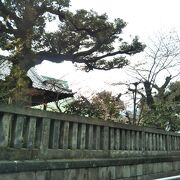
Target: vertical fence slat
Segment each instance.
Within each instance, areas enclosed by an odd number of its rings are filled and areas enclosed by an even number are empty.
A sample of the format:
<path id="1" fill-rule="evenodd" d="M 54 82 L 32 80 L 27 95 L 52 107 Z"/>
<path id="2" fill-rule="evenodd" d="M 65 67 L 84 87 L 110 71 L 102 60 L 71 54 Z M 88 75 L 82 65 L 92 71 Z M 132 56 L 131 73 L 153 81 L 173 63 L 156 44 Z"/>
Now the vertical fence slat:
<path id="1" fill-rule="evenodd" d="M 175 136 L 173 136 L 173 150 L 175 150 Z"/>
<path id="2" fill-rule="evenodd" d="M 145 134 L 145 150 L 149 151 L 149 135 L 150 135 L 147 131 Z"/>
<path id="3" fill-rule="evenodd" d="M 170 150 L 169 149 L 169 143 L 168 145 L 169 141 L 169 136 L 167 135 L 165 135 L 165 141 L 166 151 Z"/>
<path id="4" fill-rule="evenodd" d="M 174 150 L 173 149 L 173 139 L 171 135 L 170 136 L 170 151 Z"/>
<path id="5" fill-rule="evenodd" d="M 123 128 L 121 131 L 121 140 L 120 145 L 121 143 L 121 149 L 124 150 L 125 150 L 126 146 L 126 137 L 125 130 Z"/>
<path id="6" fill-rule="evenodd" d="M 130 134 L 130 130 L 127 130 L 126 133 L 126 150 L 130 150 L 131 143 Z"/>
<path id="7" fill-rule="evenodd" d="M 174 140 L 173 136 L 169 136 L 171 137 L 171 151 L 175 150 L 174 149 Z"/>
<path id="8" fill-rule="evenodd" d="M 153 142 L 153 137 L 151 132 L 149 135 L 149 150 L 152 151 L 153 147 L 152 140 Z"/>
<path id="9" fill-rule="evenodd" d="M 160 134 L 160 149 L 162 152 L 163 148 L 163 137 L 162 136 L 164 135 Z"/>
<path id="10" fill-rule="evenodd" d="M 87 128 L 88 126 L 87 133 L 88 134 L 87 138 L 86 143 L 87 141 L 87 149 L 91 150 L 92 148 L 93 150 L 93 140 L 94 142 L 93 135 L 93 125 L 88 125 Z"/>
<path id="11" fill-rule="evenodd" d="M 178 135 L 177 140 L 178 150 L 180 150 L 180 137 Z"/>
<path id="12" fill-rule="evenodd" d="M 162 150 L 165 151 L 166 149 L 165 139 L 165 135 L 162 135 L 162 146 L 163 144 Z"/>
<path id="13" fill-rule="evenodd" d="M 110 150 L 114 150 L 115 140 L 114 142 L 115 138 L 114 133 L 114 128 L 110 128 Z"/>
<path id="14" fill-rule="evenodd" d="M 140 145 L 140 149 L 144 152 L 145 151 L 146 141 L 145 132 L 143 130 L 140 135 L 140 140 L 141 138 Z"/>
<path id="15" fill-rule="evenodd" d="M 72 127 L 72 131 L 70 135 L 71 137 L 71 149 L 77 149 L 78 141 L 77 143 L 78 139 L 78 123 L 73 123 Z"/>
<path id="16" fill-rule="evenodd" d="M 140 137 L 139 132 L 138 130 L 135 134 L 135 148 L 136 150 L 140 150 Z"/>
<path id="17" fill-rule="evenodd" d="M 35 145 L 35 139 L 36 125 L 36 118 L 34 117 L 30 117 L 29 122 L 27 136 L 27 148 L 33 148 Z"/>
<path id="18" fill-rule="evenodd" d="M 103 127 L 103 150 L 108 150 L 109 148 L 109 127 Z"/>
<path id="19" fill-rule="evenodd" d="M 3 113 L 3 115 L 0 126 L 0 147 L 7 147 L 9 143 L 10 137 L 11 139 L 10 135 L 10 131 L 11 129 L 10 127 L 12 119 L 12 114 L 5 113 L 4 115 Z"/>
<path id="20" fill-rule="evenodd" d="M 176 144 L 177 150 L 179 150 L 179 146 L 178 141 L 179 140 L 177 136 L 176 138 Z"/>
<path id="21" fill-rule="evenodd" d="M 152 135 L 152 143 L 153 149 L 152 150 L 156 151 L 156 147 L 157 149 L 156 144 L 156 136 L 154 132 Z"/>
<path id="22" fill-rule="evenodd" d="M 85 149 L 86 137 L 86 124 L 81 124 L 80 137 L 80 149 Z"/>
<path id="23" fill-rule="evenodd" d="M 96 133 L 95 142 L 95 148 L 96 150 L 100 150 L 100 145 L 101 141 L 100 143 L 101 138 L 100 133 L 100 126 L 96 126 L 96 131 L 95 135 Z"/>
<path id="24" fill-rule="evenodd" d="M 68 149 L 69 141 L 69 122 L 64 122 L 62 134 L 62 139 L 61 144 L 62 142 L 61 146 L 62 144 L 62 149 Z"/>
<path id="25" fill-rule="evenodd" d="M 156 134 L 156 143 L 157 151 L 161 150 L 160 149 L 160 141 L 159 134 Z"/>
<path id="26" fill-rule="evenodd" d="M 131 145 L 131 150 L 135 150 L 135 140 L 136 140 L 135 136 L 135 132 L 134 129 L 131 133 L 131 140 L 132 138 Z"/>
<path id="27" fill-rule="evenodd" d="M 176 144 L 177 146 L 176 141 L 176 135 L 174 138 L 174 145 L 176 151 L 177 149 L 177 147 Z"/>
<path id="28" fill-rule="evenodd" d="M 42 155 L 46 155 L 48 148 L 49 144 L 49 140 L 50 126 L 50 121 L 52 121 L 48 118 L 43 118 L 42 121 L 42 128 L 41 137 L 40 146 L 40 150 Z"/>
<path id="29" fill-rule="evenodd" d="M 60 130 L 61 122 L 57 120 L 55 120 L 53 125 L 52 140 L 52 148 L 54 149 L 58 149 L 59 148 L 60 136 Z"/>
<path id="30" fill-rule="evenodd" d="M 23 144 L 23 127 L 25 119 L 25 116 L 22 116 L 18 115 L 16 121 L 14 135 L 14 139 L 13 146 L 16 148 L 22 148 Z"/>
<path id="31" fill-rule="evenodd" d="M 120 130 L 119 129 L 115 129 L 115 150 L 119 150 L 120 148 Z"/>

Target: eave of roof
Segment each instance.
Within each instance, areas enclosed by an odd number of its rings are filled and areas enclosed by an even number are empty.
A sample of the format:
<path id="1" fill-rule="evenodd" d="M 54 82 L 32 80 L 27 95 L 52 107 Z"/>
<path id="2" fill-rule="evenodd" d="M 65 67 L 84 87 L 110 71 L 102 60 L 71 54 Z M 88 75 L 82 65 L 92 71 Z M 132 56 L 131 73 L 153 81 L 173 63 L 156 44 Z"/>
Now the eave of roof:
<path id="1" fill-rule="evenodd" d="M 55 93 L 58 93 L 69 94 L 70 96 L 73 95 L 72 90 L 70 90 L 64 87 L 62 86 L 64 85 L 60 84 L 60 81 L 53 78 L 51 78 L 57 81 L 51 82 L 52 81 L 47 81 L 47 78 L 43 78 L 43 76 L 41 76 L 37 73 L 35 68 L 33 67 L 27 72 L 27 76 L 31 79 L 32 83 L 32 87 L 40 90 L 51 91 Z M 4 80 L 6 76 L 8 76 L 10 74 L 10 70 L 12 66 L 13 65 L 9 62 L 8 61 L 6 57 L 0 55 L 0 79 Z"/>

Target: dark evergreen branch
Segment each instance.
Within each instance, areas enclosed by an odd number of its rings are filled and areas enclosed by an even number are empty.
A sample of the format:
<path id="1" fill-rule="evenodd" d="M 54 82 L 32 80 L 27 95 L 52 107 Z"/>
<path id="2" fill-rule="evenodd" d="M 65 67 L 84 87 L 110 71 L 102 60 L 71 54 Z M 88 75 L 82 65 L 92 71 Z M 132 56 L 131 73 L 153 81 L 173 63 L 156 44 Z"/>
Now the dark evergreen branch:
<path id="1" fill-rule="evenodd" d="M 2 4 L 2 0 L 0 0 L 0 12 L 5 16 L 9 16 L 11 20 L 12 19 L 13 20 L 18 24 L 22 23 L 22 19 L 16 15 L 16 13 L 11 11 L 5 7 L 3 3 Z"/>

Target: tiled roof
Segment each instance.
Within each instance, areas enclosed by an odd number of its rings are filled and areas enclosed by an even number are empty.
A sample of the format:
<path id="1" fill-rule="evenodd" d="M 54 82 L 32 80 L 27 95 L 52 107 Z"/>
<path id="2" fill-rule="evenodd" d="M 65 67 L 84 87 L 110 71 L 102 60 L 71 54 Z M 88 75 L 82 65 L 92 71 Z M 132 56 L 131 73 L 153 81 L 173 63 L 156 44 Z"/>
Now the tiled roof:
<path id="1" fill-rule="evenodd" d="M 56 92 L 59 93 L 72 94 L 72 91 L 62 86 L 64 85 L 59 83 L 59 82 L 60 81 L 53 78 L 49 78 L 49 80 L 48 80 L 42 76 L 38 75 L 35 69 L 36 68 L 32 68 L 28 71 L 27 75 L 31 80 L 33 84 L 32 85 L 34 88 L 41 89 L 48 91 Z"/>
<path id="2" fill-rule="evenodd" d="M 32 85 L 34 88 L 44 90 L 58 93 L 69 94 L 73 94 L 71 90 L 67 89 L 65 85 L 64 87 L 61 79 L 61 81 L 53 78 L 45 77 L 42 76 L 37 73 L 35 68 L 33 67 L 27 72 L 27 76 L 31 79 L 32 83 Z M 12 64 L 7 61 L 9 60 L 4 60 L 7 58 L 5 57 L 0 55 L 0 79 L 4 80 L 6 76 L 10 74 L 10 71 Z"/>

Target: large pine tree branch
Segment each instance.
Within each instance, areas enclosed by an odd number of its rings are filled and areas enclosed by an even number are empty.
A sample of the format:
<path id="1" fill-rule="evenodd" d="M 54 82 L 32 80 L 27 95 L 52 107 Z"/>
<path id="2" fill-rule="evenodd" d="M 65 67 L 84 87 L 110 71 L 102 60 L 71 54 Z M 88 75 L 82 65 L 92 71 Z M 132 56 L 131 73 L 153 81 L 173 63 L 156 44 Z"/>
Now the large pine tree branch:
<path id="1" fill-rule="evenodd" d="M 117 55 L 124 55 L 122 54 L 130 55 L 135 53 L 135 50 L 121 50 L 110 53 L 106 53 L 105 55 L 92 57 L 88 59 L 85 57 L 87 56 L 98 50 L 98 46 L 95 46 L 89 50 L 81 52 L 74 54 L 58 54 L 45 51 L 42 51 L 36 54 L 36 59 L 35 63 L 38 64 L 39 64 L 44 60 L 49 60 L 49 61 L 58 63 L 64 61 L 70 61 L 79 63 L 83 63 L 87 64 L 90 63 L 94 63 L 107 57 L 111 57 Z M 106 70 L 110 70 L 108 69 L 103 69 Z M 98 69 L 100 69 L 99 67 Z M 95 66 L 94 67 L 95 69 Z"/>
<path id="2" fill-rule="evenodd" d="M 99 47 L 100 49 L 101 44 L 99 43 L 95 43 L 95 45 L 91 48 L 85 51 L 82 51 L 74 54 L 73 57 L 76 59 L 78 59 L 78 57 L 91 55 L 93 53 L 97 51 L 98 51 Z"/>
<path id="3" fill-rule="evenodd" d="M 130 50 L 132 49 L 124 49 L 126 50 L 121 50 L 109 53 L 107 53 L 103 55 L 95 57 L 88 61 L 91 62 L 95 62 L 102 59 L 109 57 L 112 57 L 116 55 L 131 55 L 137 53 L 138 53 L 138 51 L 134 49 Z"/>
<path id="4" fill-rule="evenodd" d="M 44 60 L 47 60 L 52 62 L 59 63 L 65 61 L 73 61 L 73 56 L 71 55 L 58 54 L 45 51 L 42 51 L 38 53 L 35 55 L 35 62 L 34 60 L 35 65 L 42 64 L 40 63 Z"/>
<path id="5" fill-rule="evenodd" d="M 1 29 L 0 30 L 2 33 L 3 31 L 7 34 L 14 34 L 15 38 L 20 38 L 22 42 L 21 51 L 21 57 L 16 57 L 23 68 L 27 69 L 35 65 L 40 64 L 43 60 L 47 60 L 53 62 L 59 63 L 63 61 L 69 61 L 79 63 L 83 63 L 90 69 L 101 69 L 108 70 L 114 68 L 120 68 L 127 64 L 127 61 L 120 59 L 119 61 L 114 59 L 110 62 L 106 61 L 106 58 L 111 57 L 118 55 L 131 55 L 142 51 L 143 47 L 136 38 L 131 45 L 124 43 L 123 44 L 118 51 L 113 51 L 112 44 L 117 37 L 124 25 L 120 24 L 122 26 L 115 26 L 104 19 L 92 14 L 92 18 L 90 22 L 88 20 L 89 25 L 87 26 L 77 18 L 79 14 L 75 14 L 75 16 L 67 11 L 64 11 L 60 8 L 45 3 L 45 2 L 40 5 L 31 3 L 34 1 L 27 2 L 21 15 L 22 19 L 17 16 L 16 13 L 12 12 L 2 3 L 2 0 L 0 0 L 0 14 L 9 15 L 9 20 L 13 19 L 18 24 L 15 30 L 14 28 L 14 23 L 8 27 L 8 24 L 4 22 L 0 24 Z M 35 52 L 36 48 L 32 49 L 32 44 L 34 39 L 32 39 L 34 31 L 33 27 L 36 25 L 36 20 L 46 12 L 59 16 L 60 21 L 64 21 L 65 25 L 63 27 L 62 34 L 64 29 L 65 30 L 79 34 L 80 39 L 77 45 L 72 52 L 71 45 L 68 52 L 68 47 L 65 46 L 65 50 L 61 52 L 66 52 L 65 54 L 61 53 L 55 49 L 54 53 L 45 51 Z M 86 40 L 93 41 L 88 47 L 90 48 L 82 51 L 80 43 L 86 41 Z M 41 39 L 37 39 L 37 43 L 41 43 Z M 85 17 L 80 12 L 81 17 Z M 59 44 L 54 43 L 55 47 Z M 101 26 L 98 26 L 99 21 Z M 67 42 L 71 41 L 68 38 Z M 48 45 L 43 46 L 43 47 L 47 46 L 49 49 Z M 100 52 L 102 54 L 96 54 Z M 86 19 L 83 20 L 86 22 Z M 61 41 L 64 43 L 65 41 Z M 73 41 L 72 46 L 73 47 Z"/>

